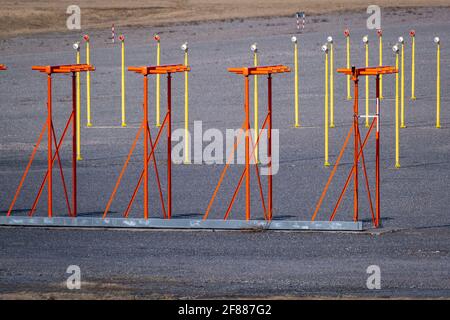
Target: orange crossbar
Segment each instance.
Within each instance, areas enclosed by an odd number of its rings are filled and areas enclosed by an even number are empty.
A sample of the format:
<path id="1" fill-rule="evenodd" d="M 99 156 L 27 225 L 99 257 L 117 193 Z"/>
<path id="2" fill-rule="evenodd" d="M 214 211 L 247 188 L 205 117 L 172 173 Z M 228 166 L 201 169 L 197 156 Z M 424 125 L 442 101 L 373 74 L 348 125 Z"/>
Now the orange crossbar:
<path id="1" fill-rule="evenodd" d="M 355 69 L 355 76 L 374 76 L 378 75 L 389 74 L 398 73 L 398 69 L 392 66 L 378 66 L 374 67 L 368 67 Z M 353 70 L 350 68 L 341 68 L 336 70 L 338 71 L 336 72 L 348 75 L 353 75 Z"/>
<path id="2" fill-rule="evenodd" d="M 85 64 L 74 64 L 70 65 L 58 65 L 50 66 L 52 65 L 42 66 L 32 66 L 32 70 L 33 70 L 48 74 L 57 73 L 67 73 L 80 72 L 95 71 L 95 67 L 91 65 Z"/>
<path id="3" fill-rule="evenodd" d="M 241 75 L 265 75 L 279 73 L 283 73 L 290 72 L 290 70 L 287 66 L 281 65 L 274 65 L 270 66 L 264 66 L 250 67 L 232 68 L 228 68 L 229 72 Z"/>
<path id="4" fill-rule="evenodd" d="M 154 74 L 163 74 L 176 73 L 190 71 L 190 67 L 180 64 L 176 64 L 178 65 L 171 65 L 149 66 L 132 66 L 128 67 L 128 71 L 135 72 L 139 74 L 145 75 Z"/>

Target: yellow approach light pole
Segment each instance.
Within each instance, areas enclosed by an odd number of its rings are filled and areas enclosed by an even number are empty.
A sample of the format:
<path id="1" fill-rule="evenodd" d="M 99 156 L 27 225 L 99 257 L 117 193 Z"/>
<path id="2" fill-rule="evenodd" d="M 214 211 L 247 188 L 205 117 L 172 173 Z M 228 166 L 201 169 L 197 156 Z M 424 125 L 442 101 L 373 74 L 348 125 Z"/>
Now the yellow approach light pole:
<path id="1" fill-rule="evenodd" d="M 325 89 L 324 110 L 324 120 L 325 140 L 324 151 L 325 155 L 324 164 L 326 167 L 330 166 L 329 159 L 329 149 L 328 122 L 328 48 L 327 44 L 322 45 L 322 50 L 325 54 Z"/>
<path id="2" fill-rule="evenodd" d="M 86 90 L 87 88 L 86 95 L 86 99 L 87 119 L 87 127 L 91 127 L 92 126 L 91 119 L 91 86 L 90 75 L 90 71 L 86 71 Z M 83 39 L 85 40 L 86 44 L 86 62 L 89 66 L 90 64 L 90 39 L 88 35 L 84 35 Z"/>
<path id="3" fill-rule="evenodd" d="M 293 36 L 292 35 L 291 40 L 291 41 L 294 45 L 294 83 L 295 103 L 294 112 L 295 122 L 294 126 L 298 128 L 299 126 L 300 128 L 299 119 L 299 92 L 298 65 L 298 44 L 297 37 Z"/>
<path id="4" fill-rule="evenodd" d="M 404 59 L 404 38 L 399 36 L 398 41 L 398 42 L 401 46 L 401 128 L 406 128 L 405 123 L 405 80 Z"/>
<path id="5" fill-rule="evenodd" d="M 365 122 L 366 127 L 369 127 L 369 77 L 365 77 L 365 109 L 366 113 Z M 369 65 L 369 44 L 368 35 L 364 36 L 362 40 L 364 44 L 365 48 L 365 66 L 368 67 Z"/>
<path id="6" fill-rule="evenodd" d="M 258 141 L 259 131 L 258 109 L 258 76 L 255 75 L 254 78 L 254 140 L 255 146 L 254 150 L 255 158 L 255 162 L 258 163 L 258 146 L 255 141 Z M 257 43 L 255 43 L 251 45 L 251 50 L 253 54 L 254 66 L 258 66 L 258 52 Z"/>
<path id="7" fill-rule="evenodd" d="M 189 143 L 190 145 L 189 136 L 189 96 L 188 75 L 188 71 L 184 72 L 185 80 L 185 158 L 184 163 L 189 165 L 190 161 L 190 152 Z M 186 41 L 181 47 L 181 49 L 184 53 L 184 64 L 187 68 L 188 64 L 188 44 Z"/>
<path id="8" fill-rule="evenodd" d="M 350 69 L 350 63 L 351 65 L 350 58 L 350 33 L 348 29 L 345 29 L 344 31 L 344 35 L 346 38 L 346 49 L 347 53 L 346 55 L 347 69 Z M 351 100 L 352 99 L 351 94 L 351 84 L 350 75 L 347 75 L 347 100 Z"/>
<path id="9" fill-rule="evenodd" d="M 122 51 L 121 58 L 121 103 L 122 123 L 122 127 L 126 127 L 127 126 L 126 121 L 126 98 L 125 77 L 125 39 L 124 35 L 119 35 L 119 39 L 121 42 L 121 53 Z"/>
<path id="10" fill-rule="evenodd" d="M 415 91 L 415 30 L 411 30 L 410 32 L 411 42 L 411 88 L 411 100 L 416 100 Z"/>
<path id="11" fill-rule="evenodd" d="M 395 166 L 396 168 L 400 168 L 400 154 L 399 150 L 400 146 L 400 140 L 399 142 L 400 137 L 399 114 L 399 75 L 397 71 L 396 75 L 395 90 Z M 397 43 L 393 48 L 396 58 L 396 68 L 398 72 L 399 64 L 399 47 Z"/>
<path id="12" fill-rule="evenodd" d="M 379 66 L 383 66 L 383 42 L 382 37 L 383 39 L 383 34 L 382 29 L 378 29 L 377 32 L 377 34 L 379 38 Z M 381 75 L 379 75 L 379 79 L 380 79 L 379 83 L 380 99 L 383 99 L 383 76 Z"/>
<path id="13" fill-rule="evenodd" d="M 76 147 L 77 159 L 78 161 L 82 160 L 81 151 L 80 140 L 81 117 L 80 113 L 81 107 L 80 103 L 81 99 L 80 82 L 80 74 L 78 71 L 76 74 L 76 95 L 77 99 L 76 106 L 77 111 L 76 120 L 76 131 L 77 149 Z M 73 44 L 73 49 L 76 50 L 76 63 L 80 65 L 80 44 L 81 43 L 77 42 Z"/>
<path id="14" fill-rule="evenodd" d="M 437 47 L 437 62 L 436 91 L 436 128 L 441 128 L 440 121 L 440 41 L 439 37 L 434 37 L 434 41 Z"/>
<path id="15" fill-rule="evenodd" d="M 161 126 L 160 119 L 160 74 L 157 74 L 156 77 L 156 127 L 160 127 Z M 160 56 L 161 51 L 160 48 L 160 36 L 156 34 L 155 33 L 154 38 L 154 39 L 157 43 L 157 54 L 156 65 L 159 66 L 161 61 Z"/>
<path id="16" fill-rule="evenodd" d="M 327 36 L 327 41 L 329 45 L 330 51 L 330 103 L 330 128 L 334 128 L 335 127 L 334 122 L 334 62 L 333 43 L 333 39 L 331 36 Z"/>

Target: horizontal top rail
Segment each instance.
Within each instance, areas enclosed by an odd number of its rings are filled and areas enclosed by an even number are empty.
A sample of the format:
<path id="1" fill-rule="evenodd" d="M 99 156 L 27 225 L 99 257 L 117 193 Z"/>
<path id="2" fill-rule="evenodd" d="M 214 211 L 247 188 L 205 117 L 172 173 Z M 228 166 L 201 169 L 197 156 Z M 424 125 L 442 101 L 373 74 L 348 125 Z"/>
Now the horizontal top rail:
<path id="1" fill-rule="evenodd" d="M 33 70 L 48 74 L 57 73 L 69 73 L 78 72 L 95 71 L 95 67 L 91 65 L 85 64 L 73 64 L 69 65 L 57 65 L 53 66 L 49 65 L 45 66 L 33 66 L 32 69 Z"/>
<path id="2" fill-rule="evenodd" d="M 353 75 L 353 72 L 355 72 L 355 76 L 360 76 L 358 75 L 367 76 L 373 76 L 383 74 L 389 74 L 398 73 L 398 69 L 392 66 L 375 66 L 377 67 L 373 67 L 355 68 L 354 70 L 351 68 L 343 68 L 337 69 L 337 72 L 340 73 L 348 75 Z"/>
<path id="3" fill-rule="evenodd" d="M 283 73 L 290 72 L 290 70 L 287 66 L 281 65 L 274 65 L 270 66 L 264 66 L 250 67 L 232 68 L 228 68 L 228 71 L 232 73 L 248 76 L 249 75 L 261 75 L 279 73 Z"/>
<path id="4" fill-rule="evenodd" d="M 186 66 L 182 64 L 178 64 L 176 65 L 171 65 L 149 66 L 132 66 L 128 67 L 128 71 L 133 72 L 135 72 L 143 75 L 154 74 L 167 74 L 171 73 L 188 72 L 191 70 L 189 66 Z"/>

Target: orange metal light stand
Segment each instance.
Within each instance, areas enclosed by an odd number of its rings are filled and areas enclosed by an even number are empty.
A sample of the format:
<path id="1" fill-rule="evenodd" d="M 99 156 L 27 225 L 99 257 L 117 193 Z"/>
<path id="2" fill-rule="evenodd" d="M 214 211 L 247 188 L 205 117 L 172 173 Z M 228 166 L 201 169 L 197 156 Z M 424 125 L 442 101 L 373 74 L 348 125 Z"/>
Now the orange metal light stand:
<path id="1" fill-rule="evenodd" d="M 126 218 L 128 218 L 131 208 L 141 184 L 144 183 L 144 209 L 143 214 L 145 219 L 149 218 L 148 176 L 149 178 L 148 166 L 149 162 L 153 160 L 155 175 L 159 191 L 159 194 L 164 218 L 170 219 L 172 210 L 172 191 L 171 168 L 171 81 L 173 73 L 181 73 L 190 71 L 190 67 L 181 64 L 179 65 L 142 66 L 136 67 L 129 67 L 128 71 L 143 75 L 143 119 L 140 127 L 133 142 L 124 165 L 121 171 L 115 186 L 107 204 L 102 218 L 106 218 L 127 167 L 132 154 L 142 131 L 144 131 L 144 136 L 143 143 L 144 147 L 143 158 L 143 169 L 130 201 L 123 215 Z M 148 74 L 167 74 L 167 111 L 162 124 L 159 130 L 155 141 L 152 140 L 148 122 Z M 167 136 L 167 212 L 166 212 L 161 185 L 156 160 L 154 154 L 164 128 L 166 126 Z M 150 152 L 149 149 L 149 142 L 150 144 Z"/>
<path id="2" fill-rule="evenodd" d="M 281 65 L 273 66 L 244 67 L 240 68 L 228 68 L 229 72 L 244 76 L 244 88 L 245 92 L 244 105 L 245 119 L 241 128 L 242 130 L 238 136 L 232 152 L 229 156 L 225 166 L 222 172 L 218 183 L 204 215 L 203 220 L 207 219 L 222 182 L 239 143 L 243 131 L 245 135 L 245 168 L 242 173 L 227 210 L 224 216 L 224 220 L 227 220 L 232 208 L 245 176 L 245 214 L 247 222 L 251 217 L 251 212 L 250 197 L 251 193 L 250 186 L 250 163 L 252 157 L 255 160 L 254 152 L 259 143 L 259 135 L 252 147 L 252 152 L 250 155 L 250 143 L 251 139 L 250 126 L 249 95 L 249 76 L 254 75 L 267 75 L 268 83 L 268 110 L 264 121 L 261 130 L 267 127 L 268 137 L 268 157 L 269 161 L 268 168 L 268 210 L 266 208 L 257 161 L 253 163 L 255 167 L 263 210 L 265 220 L 272 220 L 272 157 L 272 145 L 271 141 L 272 119 L 272 74 L 290 72 L 288 67 Z"/>
<path id="3" fill-rule="evenodd" d="M 1 64 L 0 65 L 0 71 L 8 70 L 7 69 L 7 67 L 5 65 Z"/>
<path id="4" fill-rule="evenodd" d="M 354 86 L 354 105 L 353 124 L 350 128 L 332 171 L 313 214 L 312 221 L 315 220 L 343 155 L 348 144 L 352 131 L 354 136 L 354 159 L 352 167 L 329 220 L 333 221 L 339 207 L 352 178 L 354 179 L 354 208 L 353 219 L 355 222 L 359 220 L 359 190 L 358 173 L 360 158 L 364 175 L 366 188 L 372 216 L 372 221 L 375 227 L 379 227 L 380 223 L 380 126 L 380 75 L 397 73 L 399 69 L 389 66 L 381 66 L 379 67 L 370 67 L 358 69 L 354 67 L 350 69 L 338 69 L 337 72 L 351 76 Z M 359 118 L 361 117 L 359 113 L 359 76 L 376 76 L 376 114 L 372 116 L 373 120 L 363 141 L 362 142 L 359 126 Z M 372 199 L 363 150 L 373 129 L 376 125 L 375 147 L 376 151 L 375 180 L 375 213 L 373 208 Z"/>
<path id="5" fill-rule="evenodd" d="M 76 161 L 76 105 L 77 101 L 76 94 L 76 74 L 79 72 L 96 71 L 93 66 L 85 64 L 77 64 L 73 65 L 43 66 L 33 66 L 32 70 L 38 71 L 47 74 L 48 97 L 47 104 L 47 111 L 48 113 L 46 122 L 43 126 L 37 142 L 33 150 L 26 168 L 20 182 L 6 216 L 11 216 L 14 207 L 34 158 L 46 130 L 47 130 L 48 147 L 47 162 L 47 170 L 31 209 L 29 213 L 30 218 L 34 213 L 46 182 L 47 184 L 48 197 L 47 204 L 47 214 L 49 218 L 53 217 L 53 176 L 52 171 L 55 160 L 58 160 L 64 193 L 69 216 L 76 217 L 77 213 L 77 184 Z M 57 140 L 52 118 L 52 74 L 65 74 L 72 73 L 72 111 L 67 122 L 59 141 Z M 72 134 L 72 208 L 70 205 L 62 166 L 59 151 L 71 122 L 73 126 Z M 57 149 L 53 155 L 53 143 Z"/>

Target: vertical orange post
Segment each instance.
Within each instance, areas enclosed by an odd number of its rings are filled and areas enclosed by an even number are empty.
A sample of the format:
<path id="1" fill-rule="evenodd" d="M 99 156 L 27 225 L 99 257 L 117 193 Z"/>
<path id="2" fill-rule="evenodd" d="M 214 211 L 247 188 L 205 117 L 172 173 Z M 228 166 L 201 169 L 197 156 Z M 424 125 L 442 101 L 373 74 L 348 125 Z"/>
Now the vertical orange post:
<path id="1" fill-rule="evenodd" d="M 144 168 L 143 166 L 144 174 L 144 219 L 148 219 L 149 213 L 149 205 L 148 182 L 148 163 L 147 159 L 148 155 L 149 128 L 148 123 L 148 78 L 145 74 L 143 78 L 144 83 L 143 85 L 144 91 L 143 114 L 144 142 L 143 140 L 144 147 L 143 160 Z"/>
<path id="2" fill-rule="evenodd" d="M 171 171 L 171 89 L 171 81 L 172 77 L 170 71 L 167 75 L 167 116 L 168 118 L 167 129 L 167 177 L 168 181 L 167 182 L 168 201 L 167 205 L 168 207 L 167 216 L 169 220 L 171 218 L 172 204 L 172 194 Z"/>
<path id="3" fill-rule="evenodd" d="M 244 78 L 245 84 L 245 166 L 246 174 L 245 172 L 246 180 L 246 220 L 250 220 L 251 215 L 250 208 L 250 156 L 249 149 L 250 143 L 249 145 L 250 132 L 249 109 L 249 76 L 247 73 Z"/>
<path id="4" fill-rule="evenodd" d="M 271 221 L 272 219 L 272 209 L 273 205 L 272 196 L 272 142 L 271 138 L 272 122 L 272 75 L 268 73 L 268 130 L 267 134 L 268 138 L 268 156 L 269 160 L 268 191 L 268 220 Z"/>
<path id="5" fill-rule="evenodd" d="M 76 121 L 77 117 L 77 103 L 76 84 L 77 74 L 74 72 L 72 72 L 72 115 L 73 113 L 72 122 L 72 190 L 72 209 L 73 217 L 77 217 L 77 170 L 76 166 L 77 158 L 77 125 Z"/>
<path id="6" fill-rule="evenodd" d="M 52 157 L 52 100 L 52 79 L 51 74 L 48 74 L 47 80 L 48 86 L 48 99 L 47 103 L 48 113 L 47 124 L 48 146 L 47 160 L 48 170 L 48 217 L 51 218 L 53 214 L 52 205 L 52 162 L 53 164 Z"/>
<path id="7" fill-rule="evenodd" d="M 379 154 L 380 150 L 380 104 L 381 95 L 380 76 L 381 75 L 377 74 L 376 79 L 376 138 L 376 152 L 375 175 L 376 193 L 375 197 L 376 213 L 375 226 L 378 227 L 380 218 L 380 158 Z"/>
<path id="8" fill-rule="evenodd" d="M 358 176 L 358 170 L 359 138 L 359 84 L 359 79 L 354 73 L 356 72 L 353 67 L 353 74 L 355 86 L 354 91 L 354 166 L 354 221 L 358 221 L 358 183 L 359 185 Z"/>

